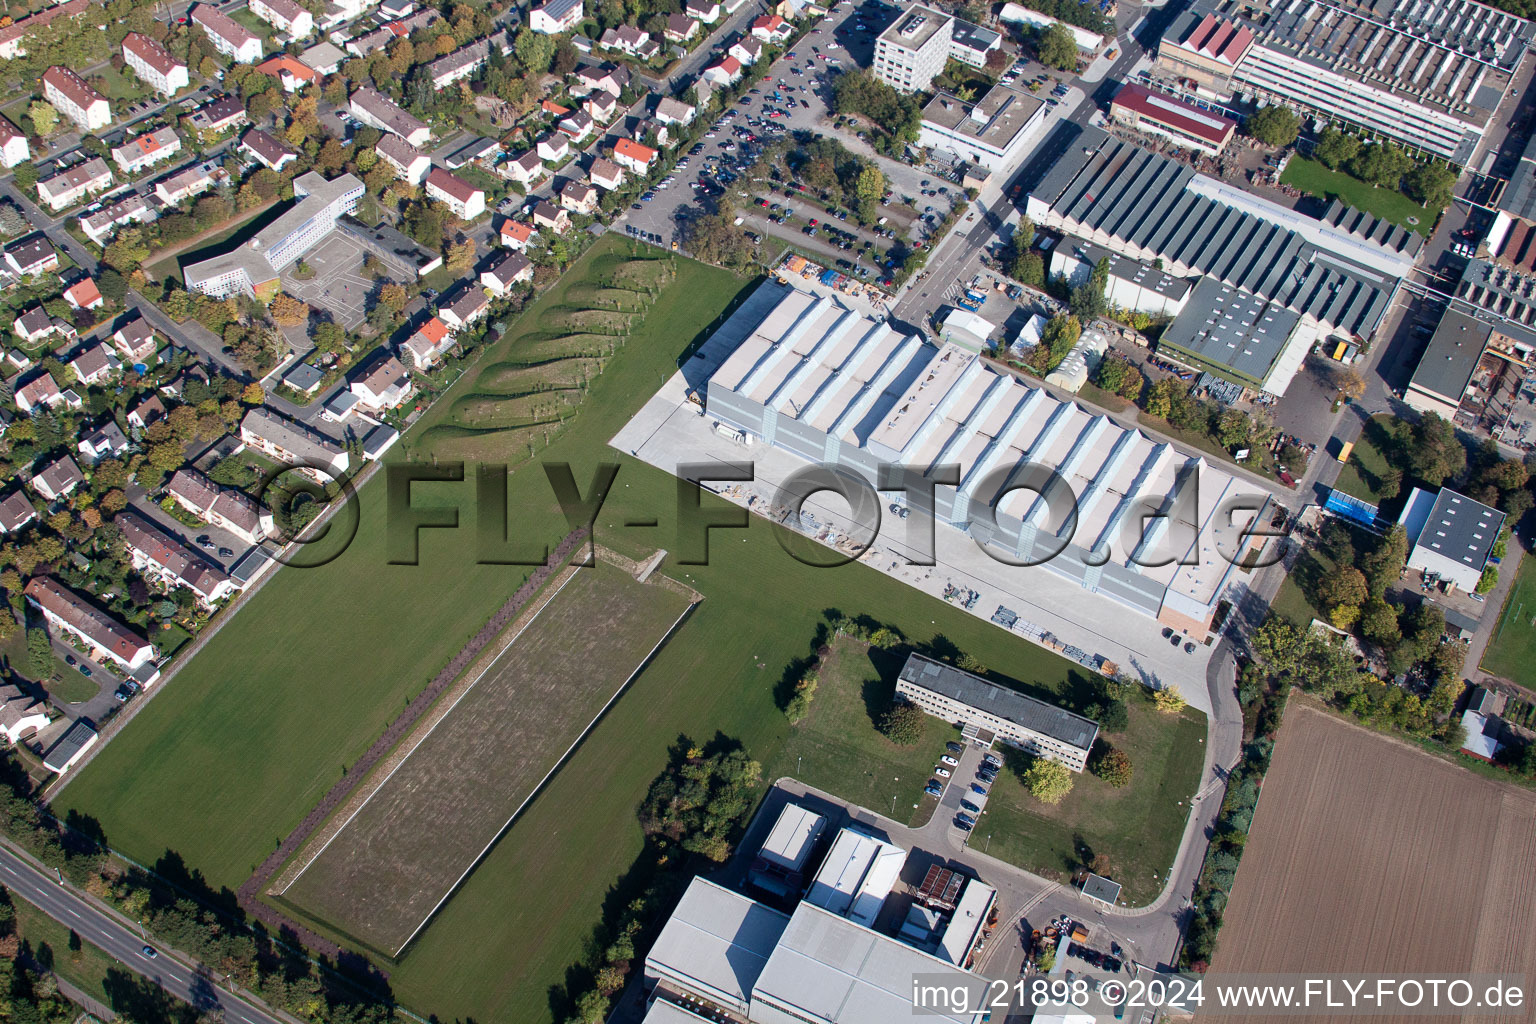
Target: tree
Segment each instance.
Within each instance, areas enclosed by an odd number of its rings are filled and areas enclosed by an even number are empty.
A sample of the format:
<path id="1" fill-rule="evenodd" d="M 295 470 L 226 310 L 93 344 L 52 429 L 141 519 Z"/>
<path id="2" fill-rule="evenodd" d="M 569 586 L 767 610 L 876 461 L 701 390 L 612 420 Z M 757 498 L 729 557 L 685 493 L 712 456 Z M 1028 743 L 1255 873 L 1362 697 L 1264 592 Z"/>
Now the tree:
<path id="1" fill-rule="evenodd" d="M 476 254 L 476 241 L 472 238 L 466 238 L 463 242 L 456 243 L 449 245 L 446 263 L 446 268 L 456 274 L 464 274 L 473 266 Z"/>
<path id="2" fill-rule="evenodd" d="M 1452 199 L 1458 175 L 1454 168 L 1437 160 L 1417 164 L 1403 178 L 1403 190 L 1409 197 L 1432 211 L 1440 211 L 1449 205 Z"/>
<path id="3" fill-rule="evenodd" d="M 1329 168 L 1337 170 L 1349 166 L 1358 154 L 1361 147 L 1360 139 L 1331 127 L 1325 129 L 1319 136 L 1312 156 Z"/>
<path id="4" fill-rule="evenodd" d="M 1368 145 L 1363 145 L 1357 157 L 1351 162 L 1350 171 L 1353 175 L 1370 184 L 1385 188 L 1396 189 L 1404 175 L 1412 169 L 1413 163 L 1406 153 L 1389 142 L 1374 142 Z"/>
<path id="5" fill-rule="evenodd" d="M 1171 714 L 1179 712 L 1187 705 L 1177 685 L 1171 685 L 1162 689 L 1154 690 L 1151 695 L 1154 706 L 1160 713 Z"/>
<path id="6" fill-rule="evenodd" d="M 785 707 L 785 715 L 792 724 L 801 721 L 808 712 L 815 695 L 818 683 L 814 676 L 809 676 L 796 683 L 792 694 Z"/>
<path id="7" fill-rule="evenodd" d="M 405 290 L 400 284 L 390 283 L 382 286 L 379 291 L 378 300 L 379 305 L 385 307 L 394 315 L 398 315 L 403 309 L 407 301 Z"/>
<path id="8" fill-rule="evenodd" d="M 879 731 L 895 744 L 902 746 L 913 746 L 921 737 L 924 725 L 924 713 L 914 705 L 898 699 L 885 713 L 879 724 Z"/>
<path id="9" fill-rule="evenodd" d="M 1021 776 L 1021 780 L 1030 794 L 1043 803 L 1056 806 L 1069 794 L 1073 787 L 1073 773 L 1064 765 L 1048 758 L 1038 757 L 1033 759 Z"/>
<path id="10" fill-rule="evenodd" d="M 1466 464 L 1466 451 L 1456 436 L 1454 425 L 1431 411 L 1422 415 L 1412 431 L 1412 442 L 1407 451 L 1408 471 L 1421 479 L 1430 487 L 1439 487 L 1447 480 L 1461 473 Z"/>
<path id="11" fill-rule="evenodd" d="M 1277 104 L 1260 108 L 1244 122 L 1245 132 L 1258 141 L 1267 145 L 1282 147 L 1292 145 L 1298 137 L 1300 126 L 1300 120 L 1296 113 L 1286 107 Z"/>
<path id="12" fill-rule="evenodd" d="M 54 671 L 54 660 L 50 638 L 45 630 L 41 628 L 27 629 L 28 668 L 34 681 L 48 679 Z"/>
<path id="13" fill-rule="evenodd" d="M 1357 400 L 1363 397 L 1366 392 L 1366 382 L 1358 372 L 1352 369 L 1346 369 L 1336 375 L 1335 382 L 1340 394 L 1352 400 Z"/>
<path id="14" fill-rule="evenodd" d="M 310 310 L 306 303 L 285 293 L 280 293 L 273 298 L 270 307 L 270 313 L 274 323 L 281 327 L 296 327 L 307 323 Z"/>
<path id="15" fill-rule="evenodd" d="M 1358 623 L 1362 636 L 1385 649 L 1391 649 L 1402 641 L 1396 609 L 1390 604 L 1380 597 L 1372 596 L 1362 606 Z"/>
<path id="16" fill-rule="evenodd" d="M 1045 281 L 1045 266 L 1043 257 L 1037 252 L 1026 252 L 1013 262 L 1011 266 L 1010 275 L 1021 284 L 1035 288 L 1043 288 Z"/>
<path id="17" fill-rule="evenodd" d="M 1050 25 L 1040 36 L 1037 43 L 1037 53 L 1039 61 L 1046 66 L 1060 70 L 1075 70 L 1078 63 L 1078 48 L 1074 37 L 1066 25 L 1059 22 Z"/>
<path id="18" fill-rule="evenodd" d="M 26 191 L 33 189 L 37 183 L 39 175 L 35 165 L 29 161 L 18 164 L 13 171 L 13 181 L 17 188 Z"/>
<path id="19" fill-rule="evenodd" d="M 517 35 L 514 45 L 514 51 L 520 63 L 532 74 L 542 74 L 548 71 L 555 55 L 556 43 L 552 37 L 525 28 Z"/>
<path id="20" fill-rule="evenodd" d="M 1091 767 L 1092 772 L 1114 788 L 1122 788 L 1131 781 L 1133 774 L 1133 765 L 1128 754 L 1118 748 L 1107 747 Z"/>
<path id="21" fill-rule="evenodd" d="M 58 126 L 59 116 L 57 111 L 50 103 L 39 100 L 31 103 L 28 108 L 27 115 L 31 120 L 38 135 L 45 137 L 52 135 Z"/>
<path id="22" fill-rule="evenodd" d="M 252 382 L 243 389 L 240 401 L 244 404 L 250 406 L 259 406 L 265 401 L 265 392 L 263 386 L 258 382 Z"/>
<path id="23" fill-rule="evenodd" d="M 1325 576 L 1318 584 L 1317 597 L 1326 606 L 1330 608 L 1342 605 L 1359 606 L 1368 595 L 1367 581 L 1362 572 L 1352 566 L 1342 565 L 1337 567 Z"/>
<path id="24" fill-rule="evenodd" d="M 1400 578 L 1409 550 L 1405 527 L 1394 524 L 1371 550 L 1358 557 L 1359 570 L 1363 575 L 1368 593 L 1378 597 L 1382 596 L 1390 586 Z"/>
<path id="25" fill-rule="evenodd" d="M 1221 444 L 1230 449 L 1246 448 L 1251 441 L 1252 424 L 1248 415 L 1240 410 L 1228 409 L 1221 414 L 1217 422 L 1217 438 Z"/>

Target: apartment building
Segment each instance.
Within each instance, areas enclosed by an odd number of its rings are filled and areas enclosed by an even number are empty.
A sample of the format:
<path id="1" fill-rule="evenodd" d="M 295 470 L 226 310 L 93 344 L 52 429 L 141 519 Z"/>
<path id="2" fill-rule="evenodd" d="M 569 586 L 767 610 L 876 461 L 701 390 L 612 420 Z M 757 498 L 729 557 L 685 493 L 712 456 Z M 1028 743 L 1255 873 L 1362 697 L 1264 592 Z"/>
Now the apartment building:
<path id="1" fill-rule="evenodd" d="M 216 49 L 221 53 L 240 63 L 253 63 L 261 59 L 263 54 L 261 38 L 216 8 L 205 4 L 196 4 L 189 12 L 192 23 L 202 28 Z"/>
<path id="2" fill-rule="evenodd" d="M 119 528 L 125 548 L 134 567 L 146 576 L 162 583 L 168 591 L 181 587 L 191 590 L 205 609 L 210 609 L 237 589 L 235 583 L 226 573 L 146 518 L 131 510 L 125 510 L 114 516 L 113 523 Z"/>
<path id="3" fill-rule="evenodd" d="M 84 162 L 38 182 L 37 189 L 40 200 L 55 212 L 82 201 L 91 194 L 105 190 L 113 184 L 113 175 L 107 163 L 99 157 L 94 157 Z"/>
<path id="4" fill-rule="evenodd" d="M 872 71 L 876 79 L 904 92 L 920 92 L 928 89 L 934 77 L 941 73 L 950 54 L 954 19 L 949 15 L 919 4 L 913 4 L 877 37 Z"/>
<path id="5" fill-rule="evenodd" d="M 71 0 L 12 22 L 0 29 L 0 59 L 9 60 L 26 55 L 26 38 L 61 18 L 70 19 L 79 17 L 88 12 L 92 5 L 92 0 Z"/>
<path id="6" fill-rule="evenodd" d="M 173 174 L 156 182 L 153 195 L 167 206 L 172 206 L 210 190 L 220 179 L 227 179 L 228 175 L 218 161 L 207 161 Z"/>
<path id="7" fill-rule="evenodd" d="M 462 220 L 472 220 L 485 212 L 485 193 L 481 190 L 448 171 L 434 167 L 425 178 L 425 190 L 427 195 L 444 203 Z"/>
<path id="8" fill-rule="evenodd" d="M 31 158 L 30 149 L 25 135 L 9 120 L 0 115 L 0 166 L 10 168 Z"/>
<path id="9" fill-rule="evenodd" d="M 264 407 L 258 407 L 248 412 L 241 422 L 240 437 L 245 444 L 287 465 L 305 472 L 323 483 L 338 478 L 350 466 L 347 452 L 334 441 L 294 421 L 287 419 Z"/>
<path id="10" fill-rule="evenodd" d="M 211 525 L 232 533 L 250 545 L 258 544 L 273 531 L 273 517 L 248 496 L 236 489 L 221 487 L 196 469 L 184 468 L 174 474 L 168 486 L 168 493 L 180 506 Z"/>
<path id="11" fill-rule="evenodd" d="M 112 662 L 129 672 L 134 672 L 159 656 L 153 645 L 103 610 L 51 577 L 37 576 L 28 581 L 24 589 L 27 599 L 42 615 L 49 626 L 85 643 L 95 660 Z"/>
<path id="12" fill-rule="evenodd" d="M 145 223 L 155 220 L 158 216 L 146 198 L 134 192 L 124 199 L 79 219 L 79 225 L 83 233 L 94 243 L 105 246 L 118 227 L 133 223 Z"/>
<path id="13" fill-rule="evenodd" d="M 84 131 L 92 132 L 105 127 L 111 122 L 112 116 L 110 106 L 107 100 L 72 70 L 54 65 L 46 70 L 42 78 L 44 97 L 60 113 L 72 120 Z"/>
<path id="14" fill-rule="evenodd" d="M 584 16 L 583 0 L 547 0 L 549 1 L 533 9 L 529 15 L 528 26 L 532 31 L 544 34 L 554 35 L 573 30 Z"/>
<path id="15" fill-rule="evenodd" d="M 431 158 L 396 134 L 385 134 L 376 146 L 377 155 L 393 168 L 398 177 L 414 185 L 419 185 L 424 181 L 431 167 Z"/>
<path id="16" fill-rule="evenodd" d="M 125 62 L 141 80 L 152 86 L 159 93 L 170 96 L 189 86 L 189 69 L 187 65 L 177 60 L 163 44 L 152 38 L 137 32 L 129 32 L 122 43 L 122 54 Z"/>
<path id="17" fill-rule="evenodd" d="M 279 31 L 294 39 L 303 39 L 314 33 L 314 20 L 312 14 L 293 0 L 249 0 L 247 7 L 255 16 L 272 25 Z"/>
<path id="18" fill-rule="evenodd" d="M 1092 720 L 990 682 L 975 675 L 913 653 L 897 678 L 896 693 L 928 714 L 948 722 L 994 734 L 996 738 L 1036 756 L 1050 758 L 1079 773 L 1084 769 L 1099 728 Z"/>
<path id="19" fill-rule="evenodd" d="M 179 135 L 171 127 L 163 127 L 153 131 L 137 136 L 112 149 L 111 154 L 113 160 L 124 174 L 132 175 L 170 158 L 181 151 L 182 145 Z"/>
<path id="20" fill-rule="evenodd" d="M 369 87 L 362 87 L 353 93 L 350 100 L 350 109 L 353 115 L 365 124 L 399 136 L 413 146 L 420 147 L 428 143 L 431 137 L 430 129 L 426 124 L 408 113 L 383 94 Z"/>

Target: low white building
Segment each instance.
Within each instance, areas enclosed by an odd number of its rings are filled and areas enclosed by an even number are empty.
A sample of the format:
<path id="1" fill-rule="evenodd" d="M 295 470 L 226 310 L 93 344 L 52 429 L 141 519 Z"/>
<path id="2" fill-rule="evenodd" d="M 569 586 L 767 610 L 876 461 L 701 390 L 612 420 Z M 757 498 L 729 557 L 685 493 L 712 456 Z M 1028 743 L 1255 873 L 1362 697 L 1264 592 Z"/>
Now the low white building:
<path id="1" fill-rule="evenodd" d="M 978 101 L 965 101 L 942 89 L 925 107 L 920 125 L 919 145 L 951 153 L 961 161 L 976 164 L 991 171 L 1012 163 L 1024 150 L 1025 143 L 1043 123 L 1047 107 L 1044 101 L 1024 91 L 997 83 Z"/>
<path id="2" fill-rule="evenodd" d="M 40 200 L 52 210 L 57 211 L 76 204 L 91 195 L 111 187 L 114 181 L 110 167 L 98 156 L 37 182 L 37 189 Z"/>
<path id="3" fill-rule="evenodd" d="M 1444 487 L 1435 493 L 1416 486 L 1411 493 L 1398 521 L 1405 529 L 1410 547 L 1407 566 L 1423 573 L 1427 581 L 1437 581 L 1468 592 L 1475 590 L 1506 520 L 1504 513 Z"/>
<path id="4" fill-rule="evenodd" d="M 375 415 L 397 408 L 409 400 L 414 393 L 414 384 L 403 365 L 391 354 L 383 353 L 369 366 L 352 379 L 349 384 L 349 389 L 358 399 L 360 407 L 365 411 Z"/>
<path id="5" fill-rule="evenodd" d="M 533 276 L 533 265 L 527 257 L 517 252 L 509 252 L 500 260 L 481 274 L 481 284 L 498 297 L 504 297 L 516 284 L 531 281 Z"/>
<path id="6" fill-rule="evenodd" d="M 527 24 L 532 31 L 549 35 L 556 35 L 573 30 L 584 16 L 583 0 L 550 0 L 531 10 Z"/>

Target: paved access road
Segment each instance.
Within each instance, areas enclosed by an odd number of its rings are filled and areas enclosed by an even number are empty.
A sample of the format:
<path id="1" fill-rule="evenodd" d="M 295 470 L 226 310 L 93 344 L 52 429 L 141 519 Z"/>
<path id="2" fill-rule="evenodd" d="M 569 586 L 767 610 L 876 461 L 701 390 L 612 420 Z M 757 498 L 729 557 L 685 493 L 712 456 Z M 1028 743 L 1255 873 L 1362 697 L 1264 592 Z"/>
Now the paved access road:
<path id="1" fill-rule="evenodd" d="M 63 885 L 5 846 L 0 846 L 0 884 L 112 956 L 126 969 L 150 981 L 201 1011 L 221 1010 L 225 1020 L 234 1024 L 289 1024 L 283 1018 L 216 986 L 207 970 L 187 963 L 159 947 L 155 959 L 143 955 L 144 941 L 134 929 L 69 886 Z"/>

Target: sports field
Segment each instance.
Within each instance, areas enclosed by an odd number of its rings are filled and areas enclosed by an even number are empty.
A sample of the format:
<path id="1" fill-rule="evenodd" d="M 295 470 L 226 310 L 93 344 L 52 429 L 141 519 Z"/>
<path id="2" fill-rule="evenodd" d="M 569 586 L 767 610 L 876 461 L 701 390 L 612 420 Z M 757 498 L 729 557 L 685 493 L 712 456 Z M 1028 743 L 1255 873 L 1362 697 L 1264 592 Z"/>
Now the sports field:
<path id="1" fill-rule="evenodd" d="M 1536 824 L 1536 795 L 1477 775 L 1394 740 L 1293 700 L 1287 712 L 1232 891 L 1211 972 L 1323 973 L 1382 972 L 1419 978 L 1482 971 L 1536 977 L 1536 846 L 1529 841 Z"/>
<path id="2" fill-rule="evenodd" d="M 1493 628 L 1493 632 L 1481 661 L 1481 669 L 1527 687 L 1536 686 L 1536 557 L 1526 554 L 1521 557 L 1518 572 Z"/>
<path id="3" fill-rule="evenodd" d="M 299 855 L 302 871 L 283 892 L 284 901 L 333 929 L 392 956 L 398 953 L 513 818 L 528 798 L 683 615 L 688 603 L 683 594 L 656 584 L 642 584 L 615 567 L 578 568 L 442 717 L 405 742 L 404 757 L 361 805 L 348 814 L 337 832 Z"/>
<path id="4" fill-rule="evenodd" d="M 593 929 L 611 908 L 634 895 L 632 869 L 643 846 L 635 810 L 681 736 L 700 743 L 729 737 L 766 765 L 775 764 L 791 729 L 775 701 L 775 687 L 832 608 L 846 615 L 866 614 L 925 641 L 938 635 L 986 663 L 1047 691 L 1070 687 L 1076 666 L 992 625 L 860 564 L 816 570 L 784 554 L 770 525 L 754 517 L 746 530 L 712 530 L 709 565 L 666 565 L 665 571 L 705 596 L 688 623 L 592 731 L 388 973 L 394 996 L 421 1015 L 542 1023 L 571 1015 L 567 985 L 585 983 L 571 968 L 586 956 Z M 473 483 L 415 485 L 413 502 L 461 505 L 459 530 L 422 530 L 419 566 L 387 565 L 383 478 L 363 487 L 359 535 L 343 556 L 320 570 L 283 570 L 64 792 L 58 806 L 98 817 L 113 845 L 146 862 L 173 848 L 214 885 L 238 886 L 425 683 L 525 578 L 518 567 L 478 564 Z M 675 274 L 586 391 L 580 409 L 538 458 L 569 462 L 584 495 L 597 465 L 616 461 L 621 468 L 595 528 L 600 543 L 637 559 L 659 547 L 679 551 L 676 478 L 608 448 L 607 441 L 676 369 L 677 361 L 756 283 L 680 259 Z M 593 288 L 593 262 L 624 252 L 628 243 L 608 235 L 515 323 L 485 363 L 516 358 L 527 335 L 546 333 L 540 316 L 558 306 L 591 301 L 570 291 Z M 513 472 L 509 483 L 510 531 L 515 541 L 553 543 L 569 530 L 543 473 L 535 466 Z M 397 448 L 418 459 L 447 452 L 455 432 L 430 433 L 470 384 L 438 403 Z M 527 452 L 507 451 L 508 462 L 527 461 Z M 710 510 L 734 509 L 706 495 Z M 442 453 L 417 438 L 443 442 Z"/>

